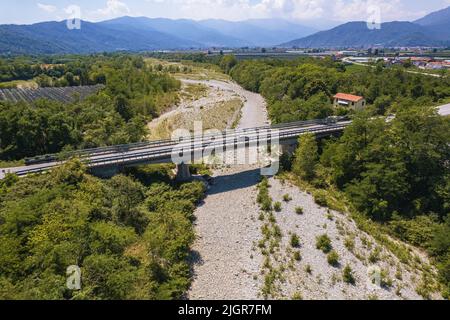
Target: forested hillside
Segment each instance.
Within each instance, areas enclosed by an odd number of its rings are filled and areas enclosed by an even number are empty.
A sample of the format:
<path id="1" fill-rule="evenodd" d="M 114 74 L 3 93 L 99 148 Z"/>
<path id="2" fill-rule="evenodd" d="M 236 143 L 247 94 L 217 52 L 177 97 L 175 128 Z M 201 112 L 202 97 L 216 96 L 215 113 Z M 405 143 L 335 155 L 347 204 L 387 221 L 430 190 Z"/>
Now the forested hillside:
<path id="1" fill-rule="evenodd" d="M 125 175 L 119 175 L 109 180 L 101 180 L 88 175 L 80 162 L 73 160 L 50 174 L 19 179 L 12 175 L 0 181 L 0 278 L 0 299 L 110 299 L 180 299 L 190 285 L 189 249 L 194 237 L 192 224 L 195 205 L 202 199 L 205 190 L 202 182 L 195 182 L 179 185 L 171 183 L 168 172 L 170 167 L 145 167 L 131 170 Z M 72 291 L 66 288 L 66 267 L 76 265 L 82 269 L 82 291 Z"/>
<path id="2" fill-rule="evenodd" d="M 434 108 L 450 97 L 450 77 L 437 78 L 407 73 L 403 68 L 384 68 L 382 63 L 375 68 L 347 66 L 328 60 L 299 59 L 295 61 L 265 60 L 253 60 L 238 62 L 230 57 L 225 57 L 219 62 L 224 70 L 228 70 L 234 79 L 248 89 L 260 93 L 267 99 L 270 118 L 275 123 L 321 118 L 334 114 L 345 114 L 345 109 L 332 109 L 332 97 L 337 91 L 361 95 L 367 99 L 368 107 L 364 112 L 353 114 L 353 124 L 346 129 L 342 137 L 318 142 L 312 137 L 300 137 L 300 146 L 293 157 L 282 159 L 285 170 L 291 171 L 293 177 L 311 186 L 315 191 L 316 203 L 340 210 L 350 210 L 356 219 L 364 217 L 359 226 L 369 231 L 364 219 L 376 222 L 383 231 L 412 245 L 426 249 L 438 267 L 443 295 L 448 298 L 450 293 L 450 170 L 448 163 L 450 156 L 450 118 L 439 116 Z M 422 285 L 419 293 L 426 298 L 435 289 Z M 397 248 L 400 259 L 408 260 L 408 254 Z M 395 118 L 389 122 L 383 116 L 395 114 Z"/>
<path id="3" fill-rule="evenodd" d="M 148 120 L 157 116 L 176 101 L 180 83 L 166 73 L 150 70 L 141 57 L 125 56 L 118 55 L 110 57 L 101 56 L 81 58 L 76 62 L 71 62 L 54 70 L 61 77 L 69 83 L 73 81 L 82 84 L 104 83 L 106 88 L 85 100 L 69 104 L 41 100 L 33 104 L 0 102 L 0 160 L 14 160 L 26 157 L 80 148 L 87 148 L 142 141 L 146 135 L 145 125 Z M 34 68 L 18 63 L 3 69 L 2 77 L 18 77 L 17 71 L 21 69 L 20 78 L 36 75 Z M 39 76 L 48 77 L 45 73 Z"/>
<path id="4" fill-rule="evenodd" d="M 444 297 L 450 298 L 450 170 L 448 163 L 450 156 L 450 119 L 441 117 L 431 108 L 411 105 L 397 110 L 395 119 L 387 123 L 384 118 L 375 118 L 368 112 L 356 115 L 351 126 L 346 129 L 342 137 L 336 140 L 321 141 L 319 147 L 313 137 L 300 139 L 300 146 L 293 159 L 292 170 L 296 177 L 306 181 L 319 191 L 315 194 L 318 203 L 340 210 L 351 210 L 357 218 L 361 214 L 370 220 L 375 221 L 387 232 L 395 237 L 413 245 L 427 250 L 437 265 Z M 423 285 L 418 293 L 426 298 L 435 289 Z M 405 261 L 414 265 L 406 252 L 398 250 L 398 255 Z"/>

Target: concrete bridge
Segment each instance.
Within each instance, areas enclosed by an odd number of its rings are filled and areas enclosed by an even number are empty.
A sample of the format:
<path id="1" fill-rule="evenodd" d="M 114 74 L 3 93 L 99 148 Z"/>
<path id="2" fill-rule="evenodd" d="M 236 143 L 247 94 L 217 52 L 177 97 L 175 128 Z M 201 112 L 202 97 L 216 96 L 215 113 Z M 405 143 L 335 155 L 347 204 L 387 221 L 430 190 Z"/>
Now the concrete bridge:
<path id="1" fill-rule="evenodd" d="M 217 135 L 209 135 L 195 136 L 183 141 L 163 140 L 83 150 L 61 155 L 47 155 L 26 159 L 26 166 L 12 168 L 0 169 L 0 180 L 8 173 L 24 176 L 31 174 L 46 172 L 63 164 L 67 160 L 61 160 L 61 156 L 67 159 L 75 157 L 80 158 L 93 173 L 102 176 L 112 176 L 121 168 L 149 164 L 172 163 L 174 154 L 181 152 L 188 155 L 192 162 L 177 163 L 180 180 L 186 178 L 189 172 L 186 166 L 201 157 L 205 152 L 212 149 L 235 150 L 257 145 L 268 145 L 275 139 L 283 146 L 292 146 L 296 144 L 299 136 L 310 132 L 318 137 L 325 137 L 341 133 L 352 122 L 344 118 L 329 118 L 324 120 L 303 121 L 279 125 L 228 131 L 223 133 L 221 138 Z"/>

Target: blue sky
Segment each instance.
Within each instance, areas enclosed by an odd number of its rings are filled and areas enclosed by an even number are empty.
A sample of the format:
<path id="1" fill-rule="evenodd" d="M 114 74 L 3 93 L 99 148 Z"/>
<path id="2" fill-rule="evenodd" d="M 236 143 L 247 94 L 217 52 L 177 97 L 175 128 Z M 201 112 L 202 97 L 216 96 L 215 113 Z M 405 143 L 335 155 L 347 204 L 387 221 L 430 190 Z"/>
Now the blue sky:
<path id="1" fill-rule="evenodd" d="M 327 20 L 338 21 L 367 20 L 372 8 L 379 8 L 382 21 L 403 20 L 412 20 L 434 11 L 450 6 L 450 0 L 19 0 L 0 0 L 0 24 L 13 23 L 26 24 L 40 21 L 57 20 L 63 20 L 68 18 L 68 8 L 72 5 L 80 6 L 82 19 L 92 21 L 99 21 L 125 15 L 136 16 L 200 19 L 217 18 L 231 20 L 243 20 L 251 18 L 283 18 L 302 22 Z"/>

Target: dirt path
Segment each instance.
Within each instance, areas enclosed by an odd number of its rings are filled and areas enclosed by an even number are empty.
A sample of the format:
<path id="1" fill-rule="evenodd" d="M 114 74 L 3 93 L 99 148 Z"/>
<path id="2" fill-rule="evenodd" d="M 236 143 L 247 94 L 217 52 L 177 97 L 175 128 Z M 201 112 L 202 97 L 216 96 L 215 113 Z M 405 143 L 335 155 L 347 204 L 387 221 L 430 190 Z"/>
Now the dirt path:
<path id="1" fill-rule="evenodd" d="M 262 256 L 256 246 L 261 234 L 261 224 L 258 219 L 259 210 L 256 201 L 257 193 L 256 186 L 260 178 L 260 169 L 245 166 L 214 171 L 215 182 L 211 187 L 203 204 L 194 212 L 197 218 L 196 225 L 197 240 L 192 248 L 197 260 L 194 265 L 194 278 L 191 290 L 188 294 L 189 299 L 228 299 L 232 300 L 245 299 L 252 300 L 260 298 L 259 294 L 262 284 L 262 278 L 259 273 L 262 262 Z M 243 97 L 245 102 L 238 128 L 245 128 L 261 126 L 267 124 L 267 114 L 265 101 L 261 96 L 245 90 L 233 83 L 217 81 L 208 81 L 203 83 L 219 87 L 225 90 L 231 90 Z"/>

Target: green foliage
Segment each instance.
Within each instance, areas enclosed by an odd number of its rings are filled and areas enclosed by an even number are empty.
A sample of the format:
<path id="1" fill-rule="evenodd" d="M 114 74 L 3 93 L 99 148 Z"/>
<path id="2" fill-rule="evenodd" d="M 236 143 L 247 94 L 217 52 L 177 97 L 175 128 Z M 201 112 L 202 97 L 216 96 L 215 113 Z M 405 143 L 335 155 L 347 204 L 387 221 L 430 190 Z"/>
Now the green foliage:
<path id="1" fill-rule="evenodd" d="M 358 116 L 338 143 L 328 145 L 323 153 L 321 161 L 322 165 L 332 167 L 333 179 L 338 186 L 345 189 L 356 208 L 374 219 L 386 221 L 393 219 L 393 212 L 403 217 L 412 217 L 428 212 L 445 214 L 445 205 L 448 201 L 445 187 L 448 183 L 448 168 L 444 164 L 450 153 L 450 148 L 448 142 L 450 138 L 450 121 L 437 115 L 433 110 L 419 107 L 415 108 L 411 107 L 397 113 L 396 117 L 391 123 L 386 123 L 383 119 L 372 120 L 366 115 Z"/>
<path id="2" fill-rule="evenodd" d="M 331 241 L 328 235 L 324 234 L 322 235 L 317 237 L 316 240 L 316 248 L 324 252 L 325 253 L 329 253 L 332 249 Z"/>
<path id="3" fill-rule="evenodd" d="M 296 207 L 295 210 L 296 214 L 300 215 L 304 214 L 304 211 L 302 207 Z"/>
<path id="4" fill-rule="evenodd" d="M 305 272 L 309 274 L 312 274 L 312 269 L 311 265 L 307 264 L 305 267 Z"/>
<path id="5" fill-rule="evenodd" d="M 317 143 L 315 139 L 315 135 L 310 134 L 300 136 L 299 141 L 299 146 L 295 152 L 295 159 L 293 165 L 293 172 L 302 178 L 310 181 L 314 177 L 315 173 L 316 166 L 319 158 L 318 154 L 318 150 Z"/>
<path id="6" fill-rule="evenodd" d="M 123 55 L 112 57 L 99 56 L 78 58 L 73 62 L 69 62 L 61 65 L 61 73 L 76 84 L 86 84 L 105 83 L 105 89 L 83 101 L 77 101 L 73 103 L 65 103 L 43 100 L 31 104 L 25 103 L 0 102 L 0 160 L 12 160 L 51 153 L 57 153 L 68 147 L 72 149 L 97 147 L 143 141 L 146 135 L 146 121 L 158 115 L 174 102 L 181 83 L 164 73 L 154 73 L 146 67 L 141 58 Z M 50 70 L 58 70 L 59 66 L 55 66 Z"/>
<path id="7" fill-rule="evenodd" d="M 273 209 L 277 212 L 281 212 L 282 210 L 282 206 L 281 202 L 275 202 L 273 206 Z"/>
<path id="8" fill-rule="evenodd" d="M 400 217 L 394 217 L 394 220 L 390 221 L 389 224 L 390 228 L 396 237 L 404 241 L 412 244 L 416 246 L 428 247 L 432 239 L 436 229 L 439 223 L 437 217 L 432 215 L 422 215 L 409 219 L 403 219 Z"/>
<path id="9" fill-rule="evenodd" d="M 308 58 L 301 58 L 294 60 L 246 60 L 238 62 L 231 71 L 232 78 L 249 90 L 261 93 L 268 100 L 269 114 L 273 123 L 279 123 L 322 118 L 335 114 L 345 114 L 351 112 L 348 110 L 332 109 L 331 97 L 337 92 L 347 92 L 364 96 L 377 114 L 387 114 L 399 106 L 407 106 L 413 102 L 422 105 L 430 105 L 450 96 L 450 81 L 448 77 L 442 79 L 411 74 L 400 68 L 384 69 L 380 66 L 376 68 L 367 68 L 343 67 L 341 63 L 332 61 Z"/>
<path id="10" fill-rule="evenodd" d="M 288 202 L 292 201 L 292 197 L 288 194 L 284 194 L 286 195 L 283 195 L 283 200 L 284 202 Z"/>
<path id="11" fill-rule="evenodd" d="M 299 261 L 303 258 L 302 257 L 300 251 L 295 251 L 293 255 L 294 260 Z"/>
<path id="12" fill-rule="evenodd" d="M 373 264 L 379 261 L 380 259 L 381 250 L 380 247 L 376 246 L 374 250 L 370 253 L 368 258 L 369 262 Z"/>
<path id="13" fill-rule="evenodd" d="M 0 182 L 0 275 L 0 299 L 180 299 L 190 285 L 188 255 L 194 236 L 192 221 L 192 212 L 205 191 L 203 184 L 192 183 L 176 186 L 160 183 L 145 185 L 130 176 L 120 175 L 108 180 L 101 180 L 88 175 L 79 161 L 72 161 L 49 174 L 16 179 L 11 176 Z M 82 273 L 82 290 L 72 291 L 66 288 L 66 268 L 71 265 L 80 265 Z M 136 175 L 143 176 L 148 171 L 146 167 L 135 169 Z"/>
<path id="14" fill-rule="evenodd" d="M 292 300 L 303 300 L 303 297 L 301 293 L 299 292 L 295 292 L 292 297 Z"/>
<path id="15" fill-rule="evenodd" d="M 298 248 L 300 245 L 300 239 L 298 235 L 294 234 L 292 234 L 290 239 L 290 243 L 293 248 Z"/>
<path id="16" fill-rule="evenodd" d="M 343 270 L 343 280 L 345 283 L 354 285 L 356 281 L 354 275 L 353 276 L 353 271 L 351 267 L 347 264 Z"/>
<path id="17" fill-rule="evenodd" d="M 339 265 L 339 257 L 338 253 L 334 250 L 333 250 L 329 252 L 327 256 L 327 260 L 329 264 L 335 267 Z"/>
<path id="18" fill-rule="evenodd" d="M 270 186 L 267 178 L 265 177 L 264 177 L 258 187 L 259 192 L 257 198 L 257 202 L 259 203 L 262 210 L 268 212 L 272 211 L 273 208 L 272 203 L 272 199 L 269 194 L 269 188 Z M 281 208 L 281 203 L 280 206 Z"/>
<path id="19" fill-rule="evenodd" d="M 237 63 L 238 62 L 235 56 L 233 55 L 226 55 L 222 57 L 219 63 L 220 68 L 226 73 L 228 74 Z"/>

